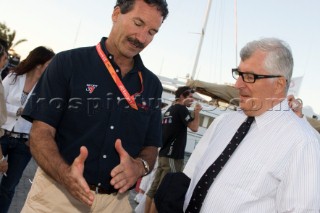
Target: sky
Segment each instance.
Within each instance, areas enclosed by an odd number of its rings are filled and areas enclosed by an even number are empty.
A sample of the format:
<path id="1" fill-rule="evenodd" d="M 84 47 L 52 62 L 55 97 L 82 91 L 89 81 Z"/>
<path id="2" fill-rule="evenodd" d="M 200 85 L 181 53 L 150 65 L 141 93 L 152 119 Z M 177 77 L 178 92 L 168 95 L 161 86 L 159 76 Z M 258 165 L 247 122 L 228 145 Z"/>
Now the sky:
<path id="1" fill-rule="evenodd" d="M 208 21 L 196 71 L 195 79 L 213 83 L 225 83 L 232 84 L 236 82 L 231 75 L 231 69 L 238 66 L 239 60 L 239 51 L 247 42 L 266 37 L 277 37 L 287 42 L 292 50 L 295 64 L 293 73 L 293 77 L 303 77 L 300 89 L 296 96 L 302 99 L 306 108 L 313 110 L 316 114 L 320 114 L 320 97 L 319 93 L 320 85 L 320 23 L 320 0 L 314 0 L 237 0 L 237 18 L 235 18 L 235 0 L 212 0 Z M 86 46 L 92 46 L 99 42 L 101 38 L 108 35 L 112 26 L 111 15 L 116 0 L 45 0 L 14 0 L 8 1 L 0 0 L 2 8 L 0 15 L 0 22 L 4 23 L 11 29 L 16 31 L 16 41 L 27 38 L 27 42 L 22 43 L 14 48 L 24 59 L 33 48 L 42 45 L 52 48 L 56 53 L 64 50 Z M 169 15 L 162 25 L 159 32 L 151 43 L 141 54 L 145 65 L 157 75 L 175 78 L 184 78 L 192 73 L 200 40 L 200 33 L 203 27 L 208 0 L 167 0 L 169 7 Z"/>

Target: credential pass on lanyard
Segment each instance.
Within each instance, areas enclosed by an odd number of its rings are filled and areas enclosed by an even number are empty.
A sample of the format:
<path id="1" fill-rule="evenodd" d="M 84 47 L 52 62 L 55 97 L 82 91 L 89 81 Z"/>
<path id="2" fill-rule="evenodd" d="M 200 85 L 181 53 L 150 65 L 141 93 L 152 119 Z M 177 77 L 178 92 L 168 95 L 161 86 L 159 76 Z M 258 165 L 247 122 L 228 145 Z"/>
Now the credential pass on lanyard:
<path id="1" fill-rule="evenodd" d="M 113 79 L 119 89 L 129 104 L 133 109 L 138 110 L 137 104 L 136 104 L 134 95 L 130 95 L 129 93 L 116 73 L 112 65 L 102 50 L 100 43 L 99 42 L 96 46 L 96 49 L 100 57 L 104 63 L 106 67 Z M 143 90 L 143 88 L 142 75 L 140 71 L 138 72 L 142 87 L 141 93 Z"/>

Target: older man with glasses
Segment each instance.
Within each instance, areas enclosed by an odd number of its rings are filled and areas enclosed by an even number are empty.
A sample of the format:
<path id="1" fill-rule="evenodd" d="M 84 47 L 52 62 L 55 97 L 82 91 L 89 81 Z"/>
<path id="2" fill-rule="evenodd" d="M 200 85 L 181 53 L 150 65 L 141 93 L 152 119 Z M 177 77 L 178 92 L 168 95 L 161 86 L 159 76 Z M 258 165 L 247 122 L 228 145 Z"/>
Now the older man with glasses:
<path id="1" fill-rule="evenodd" d="M 239 213 L 288 212 L 319 212 L 320 208 L 320 147 L 317 134 L 305 120 L 298 117 L 290 108 L 286 97 L 293 69 L 293 58 L 289 46 L 281 40 L 273 38 L 267 38 L 250 42 L 240 52 L 241 61 L 238 68 L 232 70 L 232 74 L 236 81 L 235 87 L 239 90 L 240 108 L 237 112 L 223 114 L 214 121 L 196 147 L 183 172 L 192 180 L 186 193 L 183 210 L 186 212 L 235 212 Z"/>

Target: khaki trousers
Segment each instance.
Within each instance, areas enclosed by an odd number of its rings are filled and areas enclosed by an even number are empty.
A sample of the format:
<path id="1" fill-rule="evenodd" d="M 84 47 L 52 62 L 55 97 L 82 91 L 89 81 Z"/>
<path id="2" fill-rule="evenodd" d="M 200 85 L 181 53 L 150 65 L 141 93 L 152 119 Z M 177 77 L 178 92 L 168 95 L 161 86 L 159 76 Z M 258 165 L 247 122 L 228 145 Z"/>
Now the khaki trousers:
<path id="1" fill-rule="evenodd" d="M 167 173 L 172 172 L 176 172 L 183 171 L 184 164 L 184 160 L 182 159 L 176 159 L 164 157 L 159 157 L 158 160 L 158 165 L 157 169 L 155 173 L 154 179 L 149 190 L 146 195 L 151 198 L 153 199 L 156 193 L 156 192 L 162 181 L 162 180 Z"/>
<path id="2" fill-rule="evenodd" d="M 25 203 L 21 213 L 46 213 L 50 212 L 55 213 L 132 213 L 133 210 L 129 202 L 129 192 L 121 194 L 96 194 L 92 191 L 95 196 L 93 205 L 89 207 L 74 198 L 66 189 L 51 178 L 38 166 L 34 179 L 32 186 L 29 192 Z"/>

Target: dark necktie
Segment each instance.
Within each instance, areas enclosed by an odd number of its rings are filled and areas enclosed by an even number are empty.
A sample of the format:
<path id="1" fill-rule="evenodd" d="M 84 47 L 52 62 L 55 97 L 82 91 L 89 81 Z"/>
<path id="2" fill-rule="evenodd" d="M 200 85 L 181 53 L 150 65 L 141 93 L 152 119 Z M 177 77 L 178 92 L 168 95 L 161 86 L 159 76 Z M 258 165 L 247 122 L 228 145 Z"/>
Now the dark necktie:
<path id="1" fill-rule="evenodd" d="M 221 154 L 207 170 L 200 179 L 196 186 L 194 190 L 188 206 L 185 212 L 188 213 L 199 213 L 207 193 L 212 183 L 231 156 L 236 149 L 247 133 L 255 117 L 248 117 L 246 121 L 242 123 L 233 137 L 227 146 Z"/>

